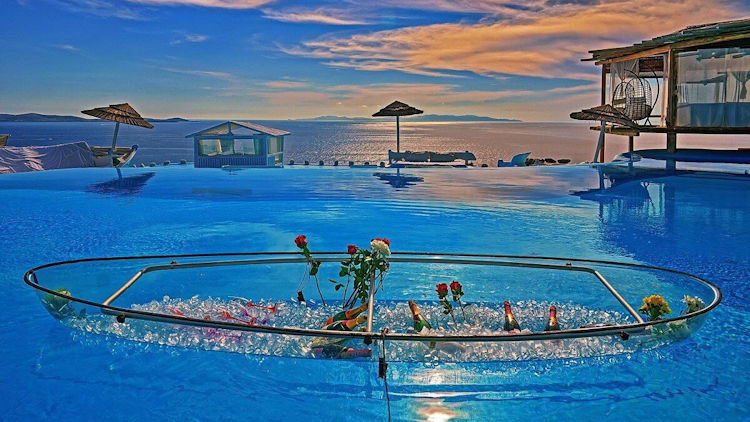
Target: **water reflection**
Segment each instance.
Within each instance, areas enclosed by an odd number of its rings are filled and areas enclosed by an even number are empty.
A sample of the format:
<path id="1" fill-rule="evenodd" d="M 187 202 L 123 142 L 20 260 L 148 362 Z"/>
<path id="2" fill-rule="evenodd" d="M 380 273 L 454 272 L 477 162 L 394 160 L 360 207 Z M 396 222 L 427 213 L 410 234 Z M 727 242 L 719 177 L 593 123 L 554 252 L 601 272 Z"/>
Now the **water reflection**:
<path id="1" fill-rule="evenodd" d="M 418 399 L 413 402 L 415 409 L 414 414 L 419 415 L 420 419 L 431 422 L 446 422 L 459 417 L 465 416 L 453 409 L 458 405 L 454 403 L 450 405 L 441 399 Z"/>
<path id="2" fill-rule="evenodd" d="M 116 168 L 117 178 L 104 182 L 93 184 L 87 187 L 86 192 L 103 194 L 107 195 L 126 196 L 138 194 L 143 189 L 147 183 L 155 174 L 155 172 L 149 172 L 136 174 L 132 176 L 123 177 L 122 172 L 120 168 Z"/>
<path id="3" fill-rule="evenodd" d="M 601 166 L 599 187 L 573 193 L 585 200 L 598 202 L 599 231 L 601 239 L 616 250 L 620 250 L 640 261 L 655 265 L 687 270 L 706 277 L 724 287 L 721 279 L 726 276 L 733 288 L 726 288 L 725 303 L 748 309 L 747 282 L 749 257 L 746 251 L 746 240 L 750 234 L 750 178 L 743 175 L 697 171 L 665 170 L 629 168 L 625 166 Z"/>
<path id="4" fill-rule="evenodd" d="M 393 187 L 399 189 L 408 188 L 420 182 L 424 182 L 424 178 L 422 177 L 406 174 L 401 174 L 401 169 L 397 168 L 395 173 L 381 172 L 377 172 L 372 175 L 387 183 Z"/>

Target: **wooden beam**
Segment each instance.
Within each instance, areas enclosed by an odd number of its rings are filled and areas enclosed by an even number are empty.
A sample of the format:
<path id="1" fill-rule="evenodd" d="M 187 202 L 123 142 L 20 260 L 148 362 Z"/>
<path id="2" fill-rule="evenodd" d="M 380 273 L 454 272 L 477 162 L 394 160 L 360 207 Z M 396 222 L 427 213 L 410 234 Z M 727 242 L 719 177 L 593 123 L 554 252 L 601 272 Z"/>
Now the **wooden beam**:
<path id="1" fill-rule="evenodd" d="M 607 68 L 606 66 L 602 66 L 601 79 L 601 95 L 600 102 L 601 100 L 601 105 L 605 105 L 606 103 L 606 97 L 607 75 Z"/>
<path id="2" fill-rule="evenodd" d="M 625 61 L 643 58 L 644 57 L 655 56 L 655 55 L 667 53 L 669 50 L 669 46 L 662 46 L 660 47 L 630 54 L 623 56 L 606 59 L 598 60 L 594 63 L 598 65 L 608 64 Z"/>
<path id="3" fill-rule="evenodd" d="M 624 127 L 615 127 L 608 125 L 605 130 L 606 133 L 617 135 L 630 136 L 639 136 L 639 131 L 635 129 Z M 589 129 L 599 131 L 601 130 L 601 125 L 597 126 L 593 126 Z"/>
<path id="4" fill-rule="evenodd" d="M 741 33 L 739 34 L 728 34 L 718 35 L 671 43 L 658 46 L 640 51 L 635 51 L 632 53 L 619 56 L 615 56 L 599 59 L 594 62 L 598 65 L 608 63 L 619 62 L 658 54 L 665 53 L 672 49 L 685 49 L 723 42 L 747 39 L 750 39 L 750 33 Z M 637 46 L 632 47 L 637 50 Z M 592 54 L 596 54 L 594 51 Z"/>
<path id="5" fill-rule="evenodd" d="M 640 133 L 661 133 L 665 134 L 671 132 L 675 133 L 704 134 L 729 135 L 750 135 L 750 126 L 746 127 L 681 127 L 669 128 L 657 126 L 642 126 L 637 129 L 638 130 L 619 126 L 612 128 L 609 125 L 606 132 L 617 135 L 631 136 L 630 135 L 636 136 Z M 591 126 L 590 129 L 600 131 L 600 126 Z"/>

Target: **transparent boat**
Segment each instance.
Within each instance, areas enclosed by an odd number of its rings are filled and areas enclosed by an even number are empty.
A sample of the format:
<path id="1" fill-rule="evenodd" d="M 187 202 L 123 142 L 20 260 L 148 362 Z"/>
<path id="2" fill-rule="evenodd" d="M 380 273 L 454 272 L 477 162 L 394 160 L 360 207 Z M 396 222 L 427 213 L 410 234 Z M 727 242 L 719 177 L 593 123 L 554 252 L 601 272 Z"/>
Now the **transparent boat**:
<path id="1" fill-rule="evenodd" d="M 23 281 L 36 290 L 47 311 L 64 324 L 83 332 L 127 339 L 157 345 L 274 356 L 321 358 L 313 352 L 317 344 L 333 343 L 372 352 L 356 359 L 413 362 L 427 361 L 470 362 L 572 358 L 628 353 L 662 346 L 687 338 L 702 326 L 709 312 L 721 303 L 721 290 L 709 281 L 681 271 L 631 263 L 551 257 L 446 253 L 394 252 L 384 284 L 371 301 L 367 326 L 358 331 L 333 331 L 320 329 L 326 318 L 340 311 L 345 297 L 326 280 L 338 278 L 339 262 L 348 256 L 334 251 L 314 254 L 323 263 L 319 274 L 320 290 L 309 284 L 305 289 L 306 304 L 299 303 L 295 294 L 306 264 L 304 258 L 293 252 L 261 252 L 257 253 L 203 254 L 94 258 L 50 263 L 27 271 Z M 444 313 L 434 291 L 435 284 L 448 282 L 458 278 L 466 290 L 465 302 L 454 307 L 453 317 Z M 672 314 L 656 321 L 646 321 L 632 304 L 651 294 L 660 294 L 672 305 Z M 415 300 L 432 326 L 431 331 L 414 332 L 407 300 Z M 503 332 L 503 301 L 509 299 L 523 330 L 516 332 Z M 543 331 L 550 304 L 557 306 L 561 331 Z M 677 310 L 684 295 L 700 298 L 706 306 L 692 312 Z"/>

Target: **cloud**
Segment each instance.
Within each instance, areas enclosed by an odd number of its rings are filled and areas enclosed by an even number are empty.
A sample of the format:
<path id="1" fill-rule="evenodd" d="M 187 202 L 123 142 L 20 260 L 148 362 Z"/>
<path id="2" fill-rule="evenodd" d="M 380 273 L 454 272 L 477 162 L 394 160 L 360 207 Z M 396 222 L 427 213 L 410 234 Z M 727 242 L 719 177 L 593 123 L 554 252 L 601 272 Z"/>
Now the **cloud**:
<path id="1" fill-rule="evenodd" d="M 237 9 L 251 9 L 258 8 L 274 1 L 275 0 L 127 0 L 134 3 L 170 6 L 194 6 L 218 8 Z"/>
<path id="2" fill-rule="evenodd" d="M 231 74 L 226 72 L 216 71 L 199 70 L 191 69 L 184 69 L 163 67 L 162 66 L 161 70 L 173 73 L 189 75 L 209 78 L 225 80 L 233 80 L 234 76 Z"/>
<path id="3" fill-rule="evenodd" d="M 464 6 L 471 10 L 497 13 L 503 16 L 474 23 L 445 23 L 410 27 L 344 36 L 332 36 L 303 42 L 301 46 L 282 49 L 285 53 L 323 60 L 325 65 L 371 71 L 397 70 L 408 73 L 430 76 L 454 76 L 451 72 L 470 72 L 490 76 L 498 74 L 594 79 L 595 69 L 589 64 L 580 65 L 579 60 L 587 56 L 587 50 L 619 46 L 666 33 L 694 23 L 735 18 L 741 13 L 733 3 L 708 3 L 701 0 L 667 0 L 656 3 L 649 0 L 618 0 L 592 5 L 590 1 L 553 1 L 554 5 L 546 8 L 547 1 L 531 0 L 512 7 L 505 2 L 491 1 L 468 2 L 416 0 L 407 7 L 431 7 L 442 10 L 457 10 Z"/>
<path id="4" fill-rule="evenodd" d="M 209 39 L 209 37 L 205 35 L 190 33 L 186 33 L 180 32 L 178 38 L 169 43 L 173 45 L 177 45 L 185 42 L 194 43 L 200 43 L 205 41 Z"/>
<path id="5" fill-rule="evenodd" d="M 265 82 L 264 85 L 271 88 L 284 89 L 295 89 L 307 87 L 308 83 L 304 82 L 283 80 L 284 81 L 273 81 Z"/>
<path id="6" fill-rule="evenodd" d="M 78 52 L 79 50 L 78 48 L 72 45 L 68 44 L 63 44 L 59 45 L 55 45 L 53 46 L 61 50 L 72 52 Z"/>
<path id="7" fill-rule="evenodd" d="M 598 85 L 592 84 L 544 90 L 461 90 L 461 86 L 454 84 L 424 83 L 382 83 L 380 84 L 343 84 L 323 87 L 317 86 L 304 90 L 270 91 L 248 90 L 244 95 L 263 98 L 263 104 L 268 104 L 283 113 L 289 113 L 291 109 L 300 112 L 304 109 L 313 114 L 324 109 L 331 109 L 340 115 L 369 115 L 395 99 L 405 101 L 414 106 L 436 113 L 465 114 L 471 112 L 478 114 L 496 114 L 502 109 L 504 116 L 521 117 L 518 113 L 513 112 L 511 104 L 517 103 L 526 104 L 532 97 L 538 106 L 538 101 L 557 101 L 568 96 L 580 96 L 589 98 L 589 102 L 597 100 Z M 236 95 L 238 91 L 231 91 Z"/>
<path id="8" fill-rule="evenodd" d="M 96 16 L 105 17 L 113 17 L 130 20 L 142 20 L 146 18 L 138 11 L 134 9 L 124 5 L 106 0 L 47 0 L 48 2 L 71 12 L 78 13 L 84 13 Z"/>
<path id="9" fill-rule="evenodd" d="M 352 18 L 342 11 L 332 10 L 328 10 L 323 8 L 319 8 L 314 10 L 295 9 L 281 10 L 277 11 L 268 9 L 263 10 L 264 17 L 270 19 L 284 22 L 299 23 L 318 23 L 332 25 L 364 25 L 368 23 L 364 20 Z"/>

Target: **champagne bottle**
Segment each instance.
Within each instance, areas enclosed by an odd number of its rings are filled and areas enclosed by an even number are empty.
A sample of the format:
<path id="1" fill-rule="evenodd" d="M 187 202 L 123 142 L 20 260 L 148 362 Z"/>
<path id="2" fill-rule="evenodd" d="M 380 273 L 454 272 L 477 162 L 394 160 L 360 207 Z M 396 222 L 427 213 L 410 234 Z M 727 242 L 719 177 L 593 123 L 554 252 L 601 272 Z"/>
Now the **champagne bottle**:
<path id="1" fill-rule="evenodd" d="M 556 308 L 554 305 L 551 305 L 549 309 L 549 314 L 548 321 L 544 330 L 545 331 L 557 331 L 561 330 L 557 319 Z"/>
<path id="2" fill-rule="evenodd" d="M 368 309 L 368 303 L 366 302 L 360 306 L 356 308 L 343 311 L 336 314 L 330 317 L 325 321 L 324 325 L 328 325 L 333 323 L 333 322 L 351 319 L 355 318 L 361 313 Z"/>
<path id="3" fill-rule="evenodd" d="M 431 329 L 431 325 L 427 320 L 421 313 L 415 302 L 411 299 L 408 303 L 413 316 L 413 320 L 414 328 L 418 333 L 422 331 L 422 329 L 426 328 Z"/>
<path id="4" fill-rule="evenodd" d="M 346 331 L 351 331 L 357 326 L 365 322 L 368 318 L 364 315 L 361 315 L 354 319 L 338 321 L 332 323 L 325 326 L 321 328 L 325 330 Z"/>
<path id="5" fill-rule="evenodd" d="M 518 322 L 515 318 L 511 309 L 510 303 L 506 300 L 504 303 L 505 320 L 504 323 L 504 331 L 520 330 L 520 326 Z"/>

